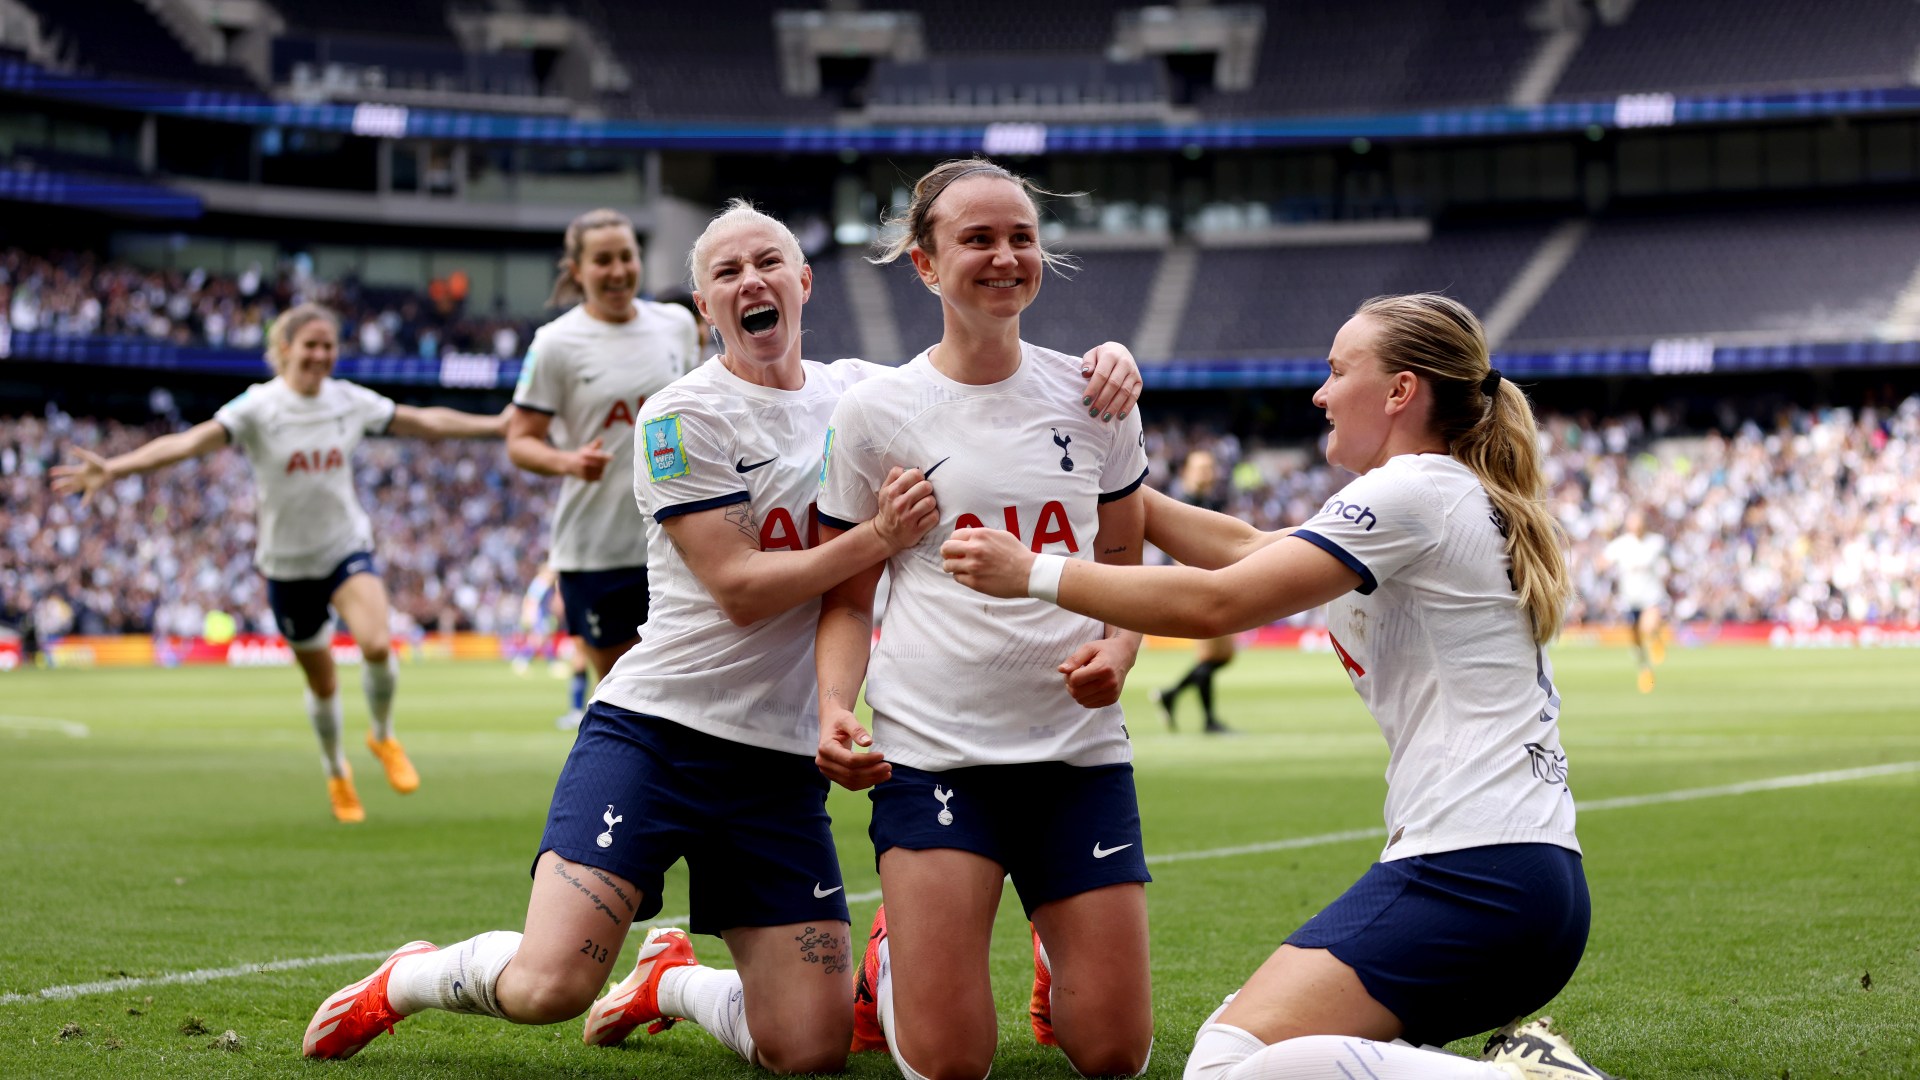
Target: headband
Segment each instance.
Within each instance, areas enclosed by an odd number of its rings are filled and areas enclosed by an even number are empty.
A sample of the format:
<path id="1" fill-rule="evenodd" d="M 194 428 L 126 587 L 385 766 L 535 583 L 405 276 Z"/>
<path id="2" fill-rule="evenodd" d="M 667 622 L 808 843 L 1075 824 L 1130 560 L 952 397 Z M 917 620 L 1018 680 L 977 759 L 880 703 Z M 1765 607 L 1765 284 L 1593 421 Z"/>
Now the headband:
<path id="1" fill-rule="evenodd" d="M 991 163 L 982 163 L 961 170 L 949 179 L 927 204 L 927 212 L 930 212 L 931 207 L 953 184 L 959 180 L 975 174 L 990 173 L 1011 179 L 1003 168 Z"/>

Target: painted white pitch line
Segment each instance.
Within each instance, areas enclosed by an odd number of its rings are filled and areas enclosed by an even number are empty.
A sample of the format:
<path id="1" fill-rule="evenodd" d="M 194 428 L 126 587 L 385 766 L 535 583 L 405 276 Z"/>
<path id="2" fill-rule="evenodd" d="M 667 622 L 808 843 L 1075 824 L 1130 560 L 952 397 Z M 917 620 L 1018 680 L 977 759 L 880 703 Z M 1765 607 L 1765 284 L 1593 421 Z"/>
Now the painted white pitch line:
<path id="1" fill-rule="evenodd" d="M 143 977 L 132 977 L 44 988 L 36 992 L 0 994 L 0 1006 L 39 1001 L 60 1000 L 159 985 L 192 984 L 259 973 L 290 970 L 341 963 L 384 959 L 390 953 L 382 951 L 279 960 L 256 964 Z M 1912 761 L 1770 778 L 1733 784 L 1575 803 L 1581 812 L 1634 807 L 1795 788 L 1920 772 L 1920 761 Z M 1150 865 L 1266 853 L 1378 838 L 1385 829 L 1373 827 L 1262 843 L 1149 856 Z M 863 903 L 881 899 L 879 889 L 847 894 L 848 903 Z M 679 915 L 651 921 L 655 925 L 685 926 L 690 916 Z"/>
<path id="2" fill-rule="evenodd" d="M 90 729 L 83 723 L 56 718 L 4 715 L 0 715 L 0 729 L 15 731 L 23 734 L 33 731 L 54 731 L 72 738 L 86 738 L 90 736 Z"/>

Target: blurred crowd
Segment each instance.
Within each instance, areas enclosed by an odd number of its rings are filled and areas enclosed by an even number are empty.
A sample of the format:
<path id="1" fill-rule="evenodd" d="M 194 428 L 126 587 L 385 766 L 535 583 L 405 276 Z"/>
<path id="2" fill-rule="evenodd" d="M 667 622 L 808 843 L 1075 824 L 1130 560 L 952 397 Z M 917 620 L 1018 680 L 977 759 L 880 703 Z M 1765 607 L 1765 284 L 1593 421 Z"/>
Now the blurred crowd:
<path id="1" fill-rule="evenodd" d="M 1672 615 L 1680 621 L 1773 620 L 1802 625 L 1831 620 L 1920 621 L 1920 396 L 1891 409 L 1798 409 L 1704 433 L 1681 432 L 1670 417 L 1546 418 L 1541 435 L 1554 510 L 1571 538 L 1570 562 L 1577 587 L 1570 622 L 1618 622 L 1624 617 L 1600 552 L 1635 508 L 1670 542 Z M 51 496 L 46 473 L 70 444 L 121 453 L 179 424 L 126 425 L 51 414 L 0 421 L 0 620 L 33 624 L 43 640 L 72 632 L 198 635 L 208 611 L 230 612 L 244 629 L 272 633 L 263 580 L 251 567 L 254 497 L 247 464 L 238 453 L 220 453 L 113 485 L 90 506 Z M 501 444 L 382 439 L 365 443 L 354 464 L 356 479 L 373 522 L 380 565 L 395 602 L 396 629 L 514 630 L 523 591 L 542 561 L 556 483 L 512 468 Z M 1351 477 L 1326 465 L 1316 447 L 1257 447 L 1204 426 L 1156 425 L 1147 432 L 1152 482 L 1180 498 L 1179 465 L 1196 448 L 1212 453 L 1222 480 L 1209 500 L 1266 530 L 1301 523 Z"/>
<path id="2" fill-rule="evenodd" d="M 264 350 L 266 329 L 279 312 L 305 300 L 326 304 L 342 317 L 343 352 L 362 355 L 438 357 L 444 351 L 492 354 L 507 359 L 519 357 L 534 328 L 528 321 L 471 312 L 467 276 L 457 270 L 430 283 L 426 292 L 366 287 L 350 276 L 336 282 L 316 279 L 309 260 L 294 256 L 268 273 L 255 266 L 232 276 L 202 270 L 147 270 L 81 253 L 34 254 L 11 248 L 0 250 L 0 331 L 140 337 L 182 345 Z"/>

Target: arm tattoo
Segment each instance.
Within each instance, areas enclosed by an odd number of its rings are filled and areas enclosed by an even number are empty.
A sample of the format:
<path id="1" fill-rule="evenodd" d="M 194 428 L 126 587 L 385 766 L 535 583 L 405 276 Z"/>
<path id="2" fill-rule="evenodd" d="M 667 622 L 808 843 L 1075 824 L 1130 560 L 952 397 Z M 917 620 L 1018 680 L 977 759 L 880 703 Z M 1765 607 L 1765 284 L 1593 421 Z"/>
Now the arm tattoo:
<path id="1" fill-rule="evenodd" d="M 804 963 L 823 965 L 824 974 L 831 975 L 842 974 L 851 969 L 847 937 L 833 933 L 832 929 L 821 930 L 808 925 L 803 932 L 794 938 L 799 944 Z"/>
<path id="2" fill-rule="evenodd" d="M 589 873 L 614 893 L 625 905 L 630 916 L 635 913 L 635 904 L 623 888 L 604 872 L 597 868 L 589 867 Z"/>
<path id="3" fill-rule="evenodd" d="M 735 503 L 726 510 L 725 519 L 732 524 L 750 541 L 757 547 L 759 543 L 758 527 L 751 510 L 750 503 Z"/>
<path id="4" fill-rule="evenodd" d="M 566 864 L 557 862 L 552 870 L 555 874 L 585 896 L 617 926 L 622 924 L 622 918 L 608 906 L 604 902 L 595 892 L 580 879 L 567 871 Z"/>
<path id="5" fill-rule="evenodd" d="M 831 702 L 838 703 L 842 702 L 843 696 L 842 692 L 837 683 L 827 688 L 825 697 Z"/>
<path id="6" fill-rule="evenodd" d="M 1101 552 L 1102 555 L 1116 555 L 1123 554 L 1130 550 L 1130 546 L 1125 545 L 1103 548 Z"/>

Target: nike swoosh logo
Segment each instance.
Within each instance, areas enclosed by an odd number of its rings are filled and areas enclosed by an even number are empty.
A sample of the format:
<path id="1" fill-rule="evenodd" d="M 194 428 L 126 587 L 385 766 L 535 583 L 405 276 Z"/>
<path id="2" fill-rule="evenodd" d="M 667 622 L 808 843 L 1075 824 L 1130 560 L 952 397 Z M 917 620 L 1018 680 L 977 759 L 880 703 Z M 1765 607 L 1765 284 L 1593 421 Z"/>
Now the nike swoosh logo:
<path id="1" fill-rule="evenodd" d="M 1097 840 L 1092 852 L 1094 858 L 1099 859 L 1103 859 L 1118 852 L 1134 846 L 1132 843 L 1121 845 L 1111 848 L 1103 849 Z"/>
<path id="2" fill-rule="evenodd" d="M 950 460 L 950 456 L 923 470 L 923 477 L 930 478 L 933 473 L 936 470 L 947 461 Z"/>
<path id="3" fill-rule="evenodd" d="M 839 886 L 829 889 L 822 889 L 817 882 L 813 889 L 813 893 L 816 898 L 824 898 L 842 890 L 845 886 Z"/>
<path id="4" fill-rule="evenodd" d="M 760 468 L 771 463 L 779 459 L 776 457 L 752 464 L 746 464 L 743 459 L 736 461 L 736 472 L 740 474 L 744 474 Z"/>

